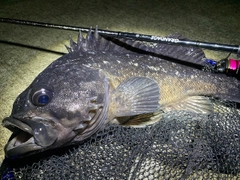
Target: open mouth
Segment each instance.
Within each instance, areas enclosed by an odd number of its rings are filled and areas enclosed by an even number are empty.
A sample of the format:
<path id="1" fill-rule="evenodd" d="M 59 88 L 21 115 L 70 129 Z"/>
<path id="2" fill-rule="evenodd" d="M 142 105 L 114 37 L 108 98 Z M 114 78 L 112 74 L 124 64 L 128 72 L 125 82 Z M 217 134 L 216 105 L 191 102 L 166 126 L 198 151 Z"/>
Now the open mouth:
<path id="1" fill-rule="evenodd" d="M 33 151 L 40 149 L 42 149 L 42 146 L 37 145 L 34 138 L 32 128 L 26 124 L 17 119 L 10 117 L 3 119 L 2 125 L 12 131 L 13 133 L 5 147 L 5 153 L 7 157 L 18 156 L 28 152 Z"/>

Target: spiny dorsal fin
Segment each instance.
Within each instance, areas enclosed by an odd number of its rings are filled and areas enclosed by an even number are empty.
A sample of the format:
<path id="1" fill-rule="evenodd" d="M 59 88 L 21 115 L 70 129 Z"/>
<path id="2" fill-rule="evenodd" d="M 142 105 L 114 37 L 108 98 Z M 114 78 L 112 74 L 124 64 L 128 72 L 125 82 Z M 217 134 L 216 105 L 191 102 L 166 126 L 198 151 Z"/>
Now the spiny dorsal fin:
<path id="1" fill-rule="evenodd" d="M 105 52 L 125 53 L 130 53 L 135 51 L 132 49 L 138 49 L 141 45 L 141 43 L 136 41 L 128 40 L 120 40 L 109 37 L 104 37 L 98 34 L 98 27 L 96 26 L 94 33 L 91 27 L 88 32 L 86 38 L 84 38 L 80 30 L 77 42 L 76 44 L 70 37 L 70 47 L 66 46 L 67 49 L 69 53 L 80 53 L 78 54 L 85 53 L 93 53 L 98 51 Z"/>
<path id="2" fill-rule="evenodd" d="M 66 47 L 69 53 L 89 53 L 91 54 L 95 52 L 103 52 L 126 53 L 148 53 L 151 55 L 160 55 L 180 60 L 201 65 L 205 64 L 205 55 L 201 48 L 190 47 L 178 45 L 173 45 L 160 43 L 144 42 L 135 40 L 123 39 L 118 39 L 110 37 L 106 37 L 98 34 L 98 27 L 96 26 L 94 33 L 91 27 L 85 39 L 80 30 L 76 44 L 71 38 L 70 41 L 70 47 Z M 187 39 L 178 34 L 174 34 L 166 37 L 171 38 Z"/>

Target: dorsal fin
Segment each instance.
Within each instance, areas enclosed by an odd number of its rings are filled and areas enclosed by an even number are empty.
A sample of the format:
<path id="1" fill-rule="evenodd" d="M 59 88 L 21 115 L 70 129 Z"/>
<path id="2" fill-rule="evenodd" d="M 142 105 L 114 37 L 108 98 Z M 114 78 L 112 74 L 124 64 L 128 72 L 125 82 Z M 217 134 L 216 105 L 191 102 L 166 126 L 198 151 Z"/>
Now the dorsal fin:
<path id="1" fill-rule="evenodd" d="M 154 56 L 160 55 L 196 64 L 203 65 L 205 62 L 205 54 L 201 48 L 190 47 L 178 45 L 173 45 L 160 43 L 144 42 L 135 40 L 123 39 L 118 39 L 111 37 L 106 37 L 98 34 L 98 27 L 96 27 L 94 33 L 91 27 L 85 39 L 80 31 L 79 33 L 77 43 L 70 39 L 70 47 L 66 47 L 69 53 L 87 53 L 92 54 L 92 53 L 101 51 L 102 52 L 127 53 L 141 53 L 148 54 Z M 176 33 L 175 35 L 171 35 L 166 37 L 171 38 L 186 39 Z"/>
<path id="2" fill-rule="evenodd" d="M 160 43 L 155 43 L 155 44 L 149 51 L 168 57 L 169 57 L 180 60 L 182 61 L 200 65 L 205 65 L 205 59 L 206 59 L 204 51 L 200 48 L 187 46 L 181 45 L 166 44 Z M 175 34 L 174 34 L 166 36 L 167 38 L 171 38 L 185 40 L 190 40 L 177 33 Z"/>
<path id="3" fill-rule="evenodd" d="M 125 53 L 132 53 L 142 51 L 144 51 L 140 48 L 143 47 L 142 43 L 138 41 L 121 39 L 117 39 L 110 37 L 106 37 L 98 34 L 98 30 L 97 26 L 94 32 L 93 32 L 91 27 L 88 32 L 86 38 L 83 37 L 81 31 L 79 33 L 77 43 L 75 43 L 70 37 L 70 47 L 66 46 L 67 49 L 69 53 L 80 53 L 78 54 L 85 53 L 91 53 L 89 54 L 99 51 L 104 52 Z M 145 48 L 143 48 L 144 50 L 145 52 Z"/>

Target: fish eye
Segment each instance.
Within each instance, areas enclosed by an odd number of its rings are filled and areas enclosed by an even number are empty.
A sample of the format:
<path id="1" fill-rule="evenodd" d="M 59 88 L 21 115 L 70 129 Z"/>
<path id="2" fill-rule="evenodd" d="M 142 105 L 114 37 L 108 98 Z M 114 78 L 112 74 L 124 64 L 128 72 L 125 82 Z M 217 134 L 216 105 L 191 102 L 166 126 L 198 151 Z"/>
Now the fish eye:
<path id="1" fill-rule="evenodd" d="M 37 106 L 44 106 L 48 104 L 51 100 L 53 96 L 53 92 L 47 89 L 43 88 L 40 89 L 36 91 L 32 94 L 32 103 Z"/>

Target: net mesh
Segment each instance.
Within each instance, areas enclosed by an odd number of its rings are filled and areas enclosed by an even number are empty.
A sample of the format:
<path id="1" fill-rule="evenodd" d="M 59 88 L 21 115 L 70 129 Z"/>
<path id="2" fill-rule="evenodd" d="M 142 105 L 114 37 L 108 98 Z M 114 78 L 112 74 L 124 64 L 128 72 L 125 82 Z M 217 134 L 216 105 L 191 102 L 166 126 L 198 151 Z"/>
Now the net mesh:
<path id="1" fill-rule="evenodd" d="M 40 154 L 22 159 L 11 160 L 5 159 L 1 167 L 1 177 L 4 179 L 115 179 L 137 179 L 141 180 L 156 179 L 240 179 L 240 164 L 239 160 L 240 148 L 240 132 L 239 115 L 236 109 L 236 104 L 229 102 L 225 102 L 224 107 L 222 101 L 213 98 L 215 106 L 215 113 L 208 115 L 197 114 L 184 111 L 174 111 L 163 114 L 162 120 L 156 124 L 142 128 L 133 128 L 116 125 L 107 125 L 85 142 L 77 146 L 59 149 L 41 153 Z"/>

